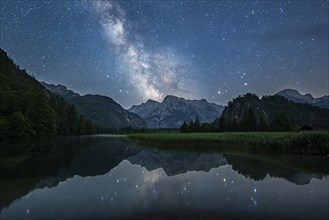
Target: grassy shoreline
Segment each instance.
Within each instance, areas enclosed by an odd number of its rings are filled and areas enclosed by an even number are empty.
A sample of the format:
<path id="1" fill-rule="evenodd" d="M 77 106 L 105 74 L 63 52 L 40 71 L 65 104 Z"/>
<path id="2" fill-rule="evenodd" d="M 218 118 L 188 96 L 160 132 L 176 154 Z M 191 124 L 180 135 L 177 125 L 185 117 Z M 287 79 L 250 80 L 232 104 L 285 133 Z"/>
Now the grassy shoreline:
<path id="1" fill-rule="evenodd" d="M 294 154 L 302 154 L 325 155 L 329 154 L 329 132 L 325 131 L 309 131 L 307 132 L 240 132 L 218 133 L 162 133 L 140 134 L 129 134 L 128 137 L 130 140 L 139 142 L 148 146 L 152 146 L 164 148 L 194 149 L 201 150 L 236 150 L 250 152 L 264 152 Z"/>

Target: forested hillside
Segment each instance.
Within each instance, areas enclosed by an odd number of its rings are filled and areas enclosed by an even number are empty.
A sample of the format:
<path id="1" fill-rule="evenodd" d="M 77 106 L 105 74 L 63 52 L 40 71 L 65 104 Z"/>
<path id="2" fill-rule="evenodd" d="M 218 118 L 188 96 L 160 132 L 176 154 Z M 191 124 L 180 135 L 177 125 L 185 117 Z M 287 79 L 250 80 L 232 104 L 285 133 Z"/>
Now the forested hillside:
<path id="1" fill-rule="evenodd" d="M 222 115 L 219 121 L 219 129 L 222 131 L 277 131 L 298 130 L 301 126 L 306 125 L 313 127 L 315 125 L 323 125 L 323 127 L 329 124 L 329 110 L 307 104 L 296 103 L 280 96 L 265 96 L 260 98 L 254 94 L 249 93 L 238 97 L 229 102 Z"/>
<path id="2" fill-rule="evenodd" d="M 95 124 L 78 114 L 74 106 L 67 103 L 63 99 L 49 92 L 36 80 L 12 61 L 4 51 L 0 48 L 0 140 L 8 139 L 27 138 L 35 138 L 52 136 L 57 135 L 68 135 L 91 134 L 100 132 L 104 132 L 108 129 Z"/>
<path id="3" fill-rule="evenodd" d="M 242 96 L 239 96 L 228 103 L 221 116 L 211 123 L 200 123 L 199 119 L 184 122 L 180 128 L 181 132 L 197 132 L 218 131 L 222 132 L 229 131 L 289 131 L 301 129 L 305 124 L 309 129 L 322 130 L 328 129 L 329 125 L 329 110 L 308 104 L 295 103 L 281 96 L 265 96 L 261 98 L 254 94 L 248 93 Z"/>

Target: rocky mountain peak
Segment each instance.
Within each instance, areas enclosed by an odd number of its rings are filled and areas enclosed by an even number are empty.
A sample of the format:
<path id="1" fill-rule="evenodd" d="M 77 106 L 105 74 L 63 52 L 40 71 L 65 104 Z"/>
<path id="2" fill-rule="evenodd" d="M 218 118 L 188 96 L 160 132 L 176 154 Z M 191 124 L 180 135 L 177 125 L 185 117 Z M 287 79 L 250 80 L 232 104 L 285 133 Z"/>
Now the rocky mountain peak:
<path id="1" fill-rule="evenodd" d="M 208 101 L 204 99 L 200 100 L 187 100 L 183 98 L 171 95 L 167 95 L 164 99 L 162 103 L 150 100 L 140 105 L 134 105 L 128 110 L 135 113 L 145 120 L 149 128 L 177 128 L 181 126 L 185 121 L 189 121 L 194 120 L 197 116 L 201 122 L 211 122 L 218 118 L 222 113 L 224 107 L 216 104 L 207 102 Z"/>
<path id="2" fill-rule="evenodd" d="M 285 89 L 275 94 L 276 95 L 282 96 L 288 99 L 297 103 L 305 103 L 309 104 L 323 108 L 329 108 L 329 100 L 328 96 L 323 96 L 318 98 L 314 98 L 310 93 L 308 93 L 304 95 L 300 94 L 297 90 L 293 89 Z"/>
<path id="3" fill-rule="evenodd" d="M 148 100 L 144 103 L 142 103 L 148 105 L 152 104 L 156 104 L 160 103 L 151 99 Z"/>
<path id="4" fill-rule="evenodd" d="M 49 84 L 45 82 L 41 82 L 41 83 L 46 89 L 55 94 L 61 96 L 65 98 L 71 98 L 80 96 L 80 94 L 76 93 L 71 90 L 67 89 L 67 87 L 60 84 L 56 85 L 52 84 Z"/>
<path id="5" fill-rule="evenodd" d="M 286 95 L 298 97 L 302 95 L 297 91 L 299 90 L 291 89 L 285 89 L 281 91 L 276 94 L 277 95 Z"/>
<path id="6" fill-rule="evenodd" d="M 164 98 L 163 103 L 175 102 L 184 101 L 186 100 L 183 98 L 177 97 L 172 95 L 168 95 Z"/>
<path id="7" fill-rule="evenodd" d="M 307 93 L 306 95 L 305 93 L 305 97 L 312 99 L 314 98 L 310 93 Z"/>

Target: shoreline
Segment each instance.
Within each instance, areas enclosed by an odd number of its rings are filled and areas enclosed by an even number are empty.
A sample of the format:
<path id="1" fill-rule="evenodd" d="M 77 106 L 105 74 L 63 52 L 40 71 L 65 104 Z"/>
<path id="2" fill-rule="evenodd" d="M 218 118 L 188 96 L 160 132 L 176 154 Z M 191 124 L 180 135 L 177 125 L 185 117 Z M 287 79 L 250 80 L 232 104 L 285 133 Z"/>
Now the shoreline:
<path id="1" fill-rule="evenodd" d="M 162 133 L 140 134 L 129 134 L 128 139 L 134 142 L 140 143 L 150 147 L 158 147 L 166 149 L 199 150 L 233 150 L 249 152 L 266 153 L 296 154 L 307 155 L 329 155 L 329 132 L 325 131 L 309 131 L 307 132 L 239 132 L 217 133 Z"/>

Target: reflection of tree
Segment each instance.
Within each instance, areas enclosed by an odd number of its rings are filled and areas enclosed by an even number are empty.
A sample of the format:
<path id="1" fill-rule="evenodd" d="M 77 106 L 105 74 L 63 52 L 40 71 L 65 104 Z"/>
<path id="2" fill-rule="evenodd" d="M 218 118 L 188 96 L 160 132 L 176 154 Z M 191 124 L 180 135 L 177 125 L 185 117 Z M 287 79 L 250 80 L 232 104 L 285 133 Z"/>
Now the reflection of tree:
<path id="1" fill-rule="evenodd" d="M 171 176 L 196 170 L 199 171 L 209 172 L 212 168 L 227 164 L 231 164 L 234 170 L 249 178 L 260 180 L 264 179 L 267 174 L 273 177 L 280 177 L 297 184 L 308 184 L 312 177 L 320 178 L 324 175 L 328 175 L 328 160 L 301 156 L 292 156 L 284 155 L 280 156 L 252 155 L 242 155 L 238 156 L 229 154 L 225 155 L 214 153 L 206 153 L 181 151 L 177 152 L 170 151 L 163 151 L 155 149 L 143 149 L 130 143 L 125 139 L 80 137 L 76 138 L 62 138 L 29 142 L 11 142 L 6 144 L 2 143 L 0 149 L 0 209 L 35 188 L 52 187 L 56 186 L 58 183 L 76 175 L 83 176 L 92 176 L 105 174 L 115 167 L 122 161 L 126 159 L 134 164 L 138 164 L 149 170 L 163 168 L 167 175 Z"/>
<path id="2" fill-rule="evenodd" d="M 254 156 L 256 155 L 250 156 L 233 155 L 227 154 L 229 155 L 224 155 L 228 162 L 228 164 L 232 165 L 232 169 L 236 171 L 240 174 L 258 181 L 264 179 L 268 173 L 272 177 L 276 177 L 283 178 L 298 185 L 308 184 L 312 178 L 317 178 L 321 179 L 323 175 L 328 175 L 329 171 L 324 168 L 329 166 L 328 161 L 324 159 L 315 158 L 290 155 L 280 156 L 279 155 L 273 156 L 268 156 L 264 155 Z"/>
<path id="3" fill-rule="evenodd" d="M 124 139 L 80 137 L 78 138 L 63 138 L 47 140 L 41 140 L 37 142 L 11 142 L 7 144 L 2 144 L 0 150 L 0 193 L 1 197 L 0 204 L 0 208 L 9 204 L 14 200 L 26 194 L 34 188 L 53 187 L 59 184 L 58 183 L 76 175 L 85 176 L 92 176 L 105 174 L 115 167 L 124 159 L 138 152 L 138 148 L 131 148 Z"/>
<path id="4" fill-rule="evenodd" d="M 132 157 L 128 158 L 131 163 L 140 165 L 151 171 L 162 167 L 168 176 L 172 176 L 184 173 L 188 171 L 202 171 L 209 172 L 211 168 L 213 168 L 228 164 L 232 165 L 233 170 L 247 177 L 258 181 L 264 179 L 268 175 L 287 179 L 287 180 L 296 184 L 308 184 L 312 178 L 322 178 L 323 175 L 328 175 L 329 171 L 326 167 L 329 165 L 327 160 L 315 157 L 296 155 L 240 155 L 238 156 L 229 154 L 225 155 L 213 153 L 204 153 L 180 151 L 176 152 L 169 152 L 149 149 L 141 151 Z"/>
<path id="5" fill-rule="evenodd" d="M 240 174 L 245 176 L 246 177 L 251 178 L 258 181 L 263 179 L 265 178 L 267 174 L 267 170 L 260 169 L 259 167 L 262 166 L 262 162 L 260 161 L 249 159 L 247 159 L 243 157 L 235 156 L 231 156 L 225 155 L 226 158 L 228 162 L 228 164 L 232 165 L 232 169 L 236 171 Z"/>

